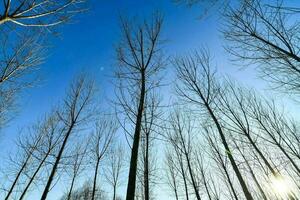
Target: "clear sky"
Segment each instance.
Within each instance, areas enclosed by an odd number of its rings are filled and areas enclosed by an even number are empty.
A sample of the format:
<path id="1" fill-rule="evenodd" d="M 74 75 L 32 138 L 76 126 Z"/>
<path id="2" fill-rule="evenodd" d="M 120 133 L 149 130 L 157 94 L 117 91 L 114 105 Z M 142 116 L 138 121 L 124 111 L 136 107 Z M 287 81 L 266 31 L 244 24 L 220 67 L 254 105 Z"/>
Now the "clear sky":
<path id="1" fill-rule="evenodd" d="M 215 62 L 221 72 L 229 75 L 243 81 L 244 84 L 258 88 L 263 87 L 263 83 L 256 78 L 252 70 L 240 71 L 228 61 L 228 56 L 222 47 L 224 42 L 219 31 L 220 27 L 220 23 L 219 16 L 213 13 L 200 20 L 199 17 L 202 13 L 201 8 L 197 7 L 190 8 L 180 5 L 176 5 L 170 0 L 91 0 L 89 4 L 90 10 L 75 18 L 73 23 L 62 27 L 60 36 L 56 37 L 50 37 L 52 47 L 48 50 L 49 54 L 44 64 L 40 66 L 39 73 L 43 79 L 38 86 L 29 90 L 23 95 L 17 115 L 4 131 L 4 136 L 0 139 L 1 146 L 6 150 L 1 150 L 0 155 L 8 151 L 13 152 L 13 141 L 16 137 L 19 129 L 32 123 L 50 109 L 55 103 L 63 98 L 66 89 L 73 77 L 81 71 L 84 71 L 94 77 L 99 84 L 99 87 L 107 93 L 112 90 L 109 80 L 115 65 L 115 58 L 114 45 L 118 43 L 120 34 L 118 25 L 118 18 L 121 13 L 130 16 L 147 17 L 154 11 L 160 11 L 164 15 L 163 38 L 167 40 L 165 44 L 167 54 L 170 56 L 179 55 L 204 46 L 208 47 L 215 59 Z M 50 199 L 51 199 L 58 196 L 52 192 Z M 166 199 L 161 197 L 158 199 Z"/>
<path id="2" fill-rule="evenodd" d="M 61 27 L 60 35 L 50 37 L 50 48 L 45 63 L 41 65 L 38 73 L 42 79 L 36 87 L 28 90 L 21 98 L 19 112 L 8 128 L 4 131 L 5 135 L 2 141 L 7 146 L 17 133 L 17 129 L 29 124 L 49 110 L 56 103 L 63 98 L 67 87 L 74 76 L 83 70 L 94 77 L 99 84 L 100 89 L 107 91 L 111 91 L 109 80 L 116 63 L 114 46 L 118 43 L 120 36 L 119 25 L 118 21 L 120 14 L 132 17 L 148 18 L 155 11 L 159 11 L 164 14 L 163 39 L 167 39 L 165 46 L 168 56 L 185 53 L 198 48 L 204 45 L 209 47 L 212 51 L 216 58 L 216 62 L 224 63 L 224 59 L 221 47 L 220 35 L 217 31 L 217 17 L 213 15 L 203 20 L 196 19 L 201 13 L 200 8 L 187 8 L 183 6 L 177 6 L 170 0 L 163 0 L 159 1 L 153 0 L 90 0 L 89 5 L 89 11 L 78 16 L 74 19 L 72 23 Z"/>

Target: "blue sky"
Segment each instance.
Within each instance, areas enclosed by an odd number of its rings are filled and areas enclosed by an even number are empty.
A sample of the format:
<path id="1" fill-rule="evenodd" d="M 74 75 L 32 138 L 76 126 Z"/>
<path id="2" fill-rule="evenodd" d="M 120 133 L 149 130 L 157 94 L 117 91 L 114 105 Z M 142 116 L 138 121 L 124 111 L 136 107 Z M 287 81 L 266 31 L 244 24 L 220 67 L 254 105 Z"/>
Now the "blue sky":
<path id="1" fill-rule="evenodd" d="M 39 73 L 43 80 L 34 88 L 32 88 L 22 95 L 19 108 L 17 115 L 5 130 L 0 142 L 5 151 L 1 151 L 2 154 L 8 151 L 14 151 L 13 141 L 16 137 L 19 129 L 32 123 L 50 109 L 56 103 L 63 98 L 67 87 L 74 76 L 83 70 L 95 78 L 101 90 L 109 95 L 112 90 L 109 80 L 116 63 L 115 58 L 114 46 L 118 43 L 120 35 L 118 24 L 118 18 L 121 13 L 130 17 L 136 16 L 141 17 L 145 17 L 150 16 L 153 11 L 158 11 L 162 12 L 164 16 L 163 39 L 166 39 L 165 48 L 168 56 L 180 55 L 204 46 L 208 47 L 214 57 L 215 64 L 222 73 L 227 74 L 239 80 L 242 80 L 244 84 L 259 88 L 264 87 L 264 83 L 255 77 L 252 70 L 240 71 L 228 61 L 228 56 L 222 47 L 224 42 L 219 31 L 220 27 L 220 23 L 219 16 L 211 14 L 202 20 L 198 18 L 201 14 L 201 8 L 198 7 L 188 8 L 184 6 L 177 6 L 169 0 L 91 0 L 89 4 L 90 10 L 86 13 L 84 13 L 74 19 L 74 23 L 66 25 L 62 27 L 60 36 L 56 37 L 50 37 L 52 47 L 48 50 L 49 54 L 44 64 L 40 66 Z"/>
<path id="2" fill-rule="evenodd" d="M 60 36 L 53 36 L 49 38 L 51 47 L 48 51 L 48 55 L 44 64 L 41 65 L 38 72 L 41 80 L 37 86 L 26 91 L 20 99 L 19 111 L 17 115 L 10 125 L 5 131 L 5 144 L 9 144 L 17 133 L 17 129 L 29 124 L 49 110 L 53 105 L 63 98 L 67 87 L 74 76 L 82 71 L 86 72 L 95 78 L 101 90 L 107 91 L 111 91 L 109 80 L 116 64 L 114 46 L 118 43 L 120 36 L 119 25 L 118 21 L 120 14 L 135 17 L 145 18 L 151 15 L 154 11 L 158 11 L 162 12 L 164 16 L 163 39 L 166 39 L 165 48 L 168 55 L 174 55 L 188 52 L 204 45 L 220 50 L 219 34 L 216 30 L 218 22 L 216 17 L 209 17 L 205 20 L 201 21 L 197 19 L 201 12 L 198 8 L 189 9 L 183 6 L 177 6 L 170 0 L 157 1 L 151 0 L 131 0 L 127 1 L 115 0 L 91 0 L 89 3 L 89 11 L 76 17 L 71 24 L 61 27 Z M 218 56 L 216 60 L 223 62 L 223 57 Z"/>

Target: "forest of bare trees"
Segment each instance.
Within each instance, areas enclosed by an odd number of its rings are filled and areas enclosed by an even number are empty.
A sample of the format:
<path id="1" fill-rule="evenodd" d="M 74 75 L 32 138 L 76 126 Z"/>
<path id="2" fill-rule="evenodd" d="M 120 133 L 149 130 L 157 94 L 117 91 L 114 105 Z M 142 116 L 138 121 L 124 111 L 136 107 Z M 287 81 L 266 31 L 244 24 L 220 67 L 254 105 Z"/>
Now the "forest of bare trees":
<path id="1" fill-rule="evenodd" d="M 291 102 L 296 108 L 299 104 L 300 82 L 300 6 L 279 0 L 269 1 L 260 0 L 212 1 L 186 1 L 176 0 L 171 4 L 185 10 L 199 5 L 206 16 L 219 14 L 222 25 L 219 30 L 228 59 L 237 68 L 242 70 L 253 69 L 259 80 L 266 83 L 269 91 L 260 91 L 218 71 L 223 65 L 214 61 L 217 56 L 209 46 L 187 49 L 186 54 L 171 55 L 165 48 L 170 42 L 165 31 L 166 26 L 164 13 L 158 12 L 140 18 L 120 15 L 118 39 L 113 45 L 114 51 L 113 77 L 109 77 L 111 96 L 105 97 L 101 83 L 96 81 L 97 77 L 85 72 L 75 75 L 60 101 L 54 104 L 33 123 L 21 128 L 13 139 L 15 150 L 1 158 L 0 171 L 0 199 L 9 200 L 55 199 L 68 200 L 150 200 L 159 199 L 190 200 L 300 200 L 300 133 L 299 120 L 288 107 L 279 103 L 277 96 Z M 7 126 L 16 126 L 15 120 L 22 109 L 22 93 L 30 93 L 40 82 L 39 71 L 47 61 L 51 46 L 49 38 L 55 37 L 70 22 L 79 15 L 90 13 L 87 0 L 3 0 L 0 11 L 0 141 L 7 136 L 5 132 Z"/>

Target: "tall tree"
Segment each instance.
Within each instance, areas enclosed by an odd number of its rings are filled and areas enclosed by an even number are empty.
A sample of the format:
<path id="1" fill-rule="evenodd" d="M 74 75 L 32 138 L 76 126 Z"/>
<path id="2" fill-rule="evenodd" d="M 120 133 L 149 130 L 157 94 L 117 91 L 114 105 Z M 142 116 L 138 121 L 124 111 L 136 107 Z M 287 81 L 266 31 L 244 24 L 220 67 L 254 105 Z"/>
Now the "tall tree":
<path id="1" fill-rule="evenodd" d="M 249 1 L 243 1 L 237 6 L 229 9 L 225 12 L 226 22 L 224 29 L 224 36 L 228 42 L 226 45 L 228 51 L 243 62 L 247 62 L 246 66 L 250 66 L 254 63 L 259 71 L 260 75 L 270 82 L 272 87 L 286 93 L 290 93 L 299 94 L 300 83 L 299 81 L 300 69 L 299 65 L 300 61 L 299 48 L 299 28 L 296 13 L 297 8 L 286 6 L 284 1 L 274 1 L 271 5 L 269 1 L 251 0 Z"/>
<path id="2" fill-rule="evenodd" d="M 119 186 L 120 186 L 122 182 L 121 181 L 123 172 L 124 164 L 124 149 L 120 144 L 117 146 L 112 147 L 110 151 L 109 150 L 108 162 L 108 166 L 105 171 L 105 177 L 108 183 L 112 186 L 113 190 L 113 196 L 112 200 L 117 200 L 118 195 L 117 194 L 117 190 Z"/>
<path id="3" fill-rule="evenodd" d="M 119 80 L 117 100 L 117 104 L 121 107 L 121 113 L 133 126 L 133 134 L 126 130 L 133 139 L 131 151 L 131 156 L 128 179 L 126 199 L 129 200 L 134 200 L 135 195 L 138 159 L 143 115 L 145 107 L 145 99 L 148 92 L 159 86 L 159 80 L 157 76 L 160 71 L 164 68 L 164 64 L 160 47 L 160 37 L 162 22 L 162 17 L 156 14 L 150 22 L 145 22 L 140 25 L 133 26 L 127 20 L 121 19 L 122 39 L 117 49 L 117 53 L 119 65 L 116 75 Z"/>
<path id="4" fill-rule="evenodd" d="M 101 118 L 96 124 L 94 133 L 92 139 L 92 145 L 91 149 L 92 157 L 94 165 L 94 170 L 93 183 L 91 199 L 94 200 L 96 197 L 97 182 L 97 181 L 99 174 L 99 165 L 108 151 L 118 127 L 113 119 L 105 118 Z"/>
<path id="5" fill-rule="evenodd" d="M 13 158 L 14 162 L 17 168 L 17 172 L 11 185 L 7 190 L 7 193 L 5 197 L 5 200 L 9 199 L 11 196 L 18 183 L 24 174 L 29 174 L 28 170 L 29 172 L 34 167 L 35 159 L 36 156 L 39 151 L 43 146 L 48 134 L 51 134 L 52 131 L 54 131 L 55 121 L 56 121 L 54 117 L 50 117 L 44 121 L 40 122 L 33 126 L 27 129 L 26 135 L 25 133 L 21 134 L 20 139 L 19 139 L 17 144 L 19 148 L 19 152 L 20 158 Z"/>
<path id="6" fill-rule="evenodd" d="M 150 200 L 153 192 L 156 181 L 155 177 L 157 169 L 156 168 L 156 159 L 154 151 L 156 149 L 155 146 L 159 144 L 156 143 L 158 139 L 161 127 L 159 126 L 159 122 L 162 117 L 161 100 L 159 96 L 153 92 L 147 94 L 145 102 L 145 107 L 142 121 L 141 140 L 140 147 L 141 149 L 139 170 L 140 172 L 139 177 L 141 178 L 142 182 L 143 191 L 145 200 Z"/>
<path id="7" fill-rule="evenodd" d="M 181 82 L 176 88 L 179 96 L 184 100 L 193 104 L 199 108 L 206 113 L 216 127 L 223 145 L 235 174 L 237 177 L 244 194 L 247 200 L 252 200 L 253 198 L 250 192 L 243 176 L 231 151 L 226 134 L 216 113 L 214 106 L 215 106 L 214 102 L 218 97 L 222 91 L 218 85 L 215 80 L 214 73 L 212 72 L 209 53 L 204 50 L 193 55 L 192 55 L 176 59 L 174 63 L 176 67 L 177 71 L 177 77 Z"/>
<path id="8" fill-rule="evenodd" d="M 69 170 L 69 169 L 67 169 L 69 173 L 71 178 L 71 181 L 69 189 L 67 193 L 67 200 L 71 200 L 72 195 L 74 188 L 76 185 L 76 180 L 81 173 L 83 172 L 84 168 L 83 169 L 86 160 L 86 156 L 88 148 L 89 140 L 87 140 L 86 144 L 85 142 L 75 145 L 74 150 L 70 153 L 72 154 L 69 159 L 68 164 L 70 165 L 70 173 Z"/>
<path id="9" fill-rule="evenodd" d="M 193 122 L 191 119 L 191 117 L 186 115 L 178 110 L 171 115 L 170 120 L 171 118 L 170 127 L 169 140 L 175 150 L 176 151 L 181 152 L 183 156 L 182 158 L 186 164 L 188 171 L 189 176 L 189 180 L 191 180 L 191 184 L 195 195 L 197 199 L 197 200 L 201 200 L 201 198 L 199 188 L 199 184 L 196 178 L 195 171 L 195 170 L 192 163 L 193 157 L 192 159 L 193 151 L 193 146 L 192 140 L 194 132 Z"/>
<path id="10" fill-rule="evenodd" d="M 33 183 L 37 183 L 41 182 L 39 175 L 43 174 L 42 173 L 43 168 L 45 168 L 48 164 L 48 162 L 51 162 L 51 156 L 54 155 L 61 144 L 62 140 L 61 134 L 63 131 L 59 125 L 59 119 L 55 112 L 54 112 L 48 116 L 43 123 L 34 128 L 39 130 L 43 135 L 40 146 L 33 153 L 34 160 L 35 165 L 29 168 L 32 172 L 31 174 L 27 173 L 28 180 L 27 181 L 24 185 L 24 187 L 19 198 L 19 200 L 21 200 L 25 198 L 26 194 L 28 194 L 29 190 Z M 26 145 L 23 145 L 23 148 L 26 148 Z"/>
<path id="11" fill-rule="evenodd" d="M 178 172 L 176 168 L 176 164 L 175 164 L 173 156 L 170 152 L 171 151 L 167 151 L 166 156 L 166 162 L 165 166 L 167 167 L 166 170 L 167 181 L 168 185 L 172 190 L 172 191 L 174 194 L 176 200 L 179 200 L 179 189 L 178 176 Z"/>
<path id="12" fill-rule="evenodd" d="M 207 131 L 206 139 L 208 142 L 211 153 L 212 151 L 212 156 L 213 160 L 217 163 L 218 168 L 220 169 L 221 173 L 227 184 L 226 185 L 228 189 L 231 199 L 239 200 L 238 190 L 235 189 L 233 179 L 231 176 L 230 171 L 228 167 L 228 163 L 226 159 L 226 156 L 224 156 L 217 142 L 218 141 L 215 136 L 214 134 L 213 136 L 212 130 L 210 130 L 207 128 L 205 128 L 206 133 Z"/>
<path id="13" fill-rule="evenodd" d="M 65 99 L 63 107 L 56 113 L 59 117 L 62 124 L 64 130 L 62 143 L 58 151 L 52 167 L 41 197 L 41 200 L 45 200 L 47 197 L 52 183 L 54 179 L 59 165 L 61 161 L 61 159 L 70 139 L 73 134 L 78 126 L 83 124 L 83 123 L 88 121 L 91 117 L 92 113 L 90 107 L 92 105 L 92 101 L 94 93 L 94 86 L 92 82 L 87 80 L 84 76 L 80 76 L 71 86 L 70 90 Z"/>

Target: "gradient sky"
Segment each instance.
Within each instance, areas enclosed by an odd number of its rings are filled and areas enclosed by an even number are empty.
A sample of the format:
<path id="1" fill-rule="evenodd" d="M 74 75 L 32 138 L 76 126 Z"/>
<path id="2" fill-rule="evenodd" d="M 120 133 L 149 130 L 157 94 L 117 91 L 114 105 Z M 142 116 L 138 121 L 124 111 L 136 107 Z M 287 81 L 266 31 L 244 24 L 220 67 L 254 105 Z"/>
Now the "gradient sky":
<path id="1" fill-rule="evenodd" d="M 48 51 L 48 55 L 44 64 L 40 66 L 39 73 L 42 80 L 36 87 L 28 90 L 22 95 L 20 103 L 19 112 L 6 131 L 4 139 L 11 140 L 17 133 L 16 129 L 22 128 L 25 125 L 29 124 L 49 110 L 52 106 L 64 97 L 64 94 L 73 77 L 80 72 L 83 71 L 93 76 L 99 84 L 100 89 L 107 91 L 111 91 L 109 80 L 116 63 L 114 46 L 118 43 L 120 36 L 119 25 L 118 21 L 120 14 L 132 17 L 148 17 L 155 11 L 163 12 L 164 18 L 163 34 L 162 38 L 167 40 L 164 45 L 168 56 L 177 55 L 199 48 L 204 45 L 210 48 L 215 56 L 216 62 L 224 63 L 223 50 L 221 47 L 220 35 L 217 31 L 218 21 L 216 16 L 212 15 L 203 20 L 196 19 L 201 13 L 200 8 L 187 8 L 183 6 L 177 6 L 170 0 L 164 0 L 160 1 L 152 0 L 90 0 L 89 5 L 90 10 L 76 17 L 73 23 L 63 26 L 58 37 L 51 36 L 50 40 L 51 47 Z"/>
<path id="2" fill-rule="evenodd" d="M 6 152 L 14 152 L 14 148 L 13 141 L 18 134 L 18 130 L 27 125 L 31 124 L 49 110 L 56 103 L 63 98 L 67 87 L 74 76 L 81 71 L 85 71 L 96 79 L 101 89 L 107 92 L 112 90 L 109 80 L 115 65 L 115 58 L 114 45 L 118 43 L 120 35 L 118 24 L 118 18 L 121 13 L 130 16 L 146 17 L 150 16 L 153 11 L 160 11 L 164 15 L 163 38 L 167 40 L 165 44 L 166 51 L 169 56 L 180 55 L 204 46 L 210 49 L 211 53 L 214 57 L 214 61 L 220 71 L 244 82 L 244 84 L 252 86 L 259 89 L 264 87 L 264 83 L 255 77 L 252 70 L 240 71 L 228 61 L 228 56 L 222 47 L 224 44 L 220 31 L 221 25 L 218 15 L 212 13 L 200 20 L 199 17 L 202 12 L 200 7 L 189 8 L 182 5 L 178 6 L 174 4 L 171 0 L 91 0 L 89 4 L 90 10 L 86 13 L 82 14 L 75 19 L 74 23 L 63 26 L 59 37 L 50 37 L 52 47 L 49 50 L 49 55 L 44 63 L 40 68 L 39 73 L 43 79 L 38 86 L 27 91 L 22 97 L 18 114 L 5 130 L 0 142 L 3 149 L 0 154 L 5 156 Z M 55 199 L 58 197 L 54 191 L 48 199 Z M 161 196 L 159 199 L 166 199 Z M 161 191 L 158 195 L 163 195 Z"/>

